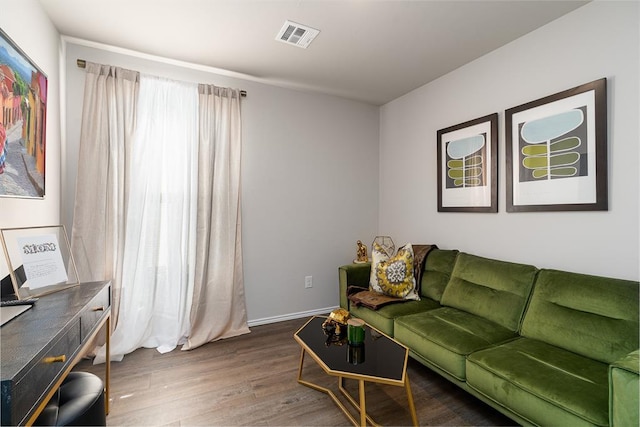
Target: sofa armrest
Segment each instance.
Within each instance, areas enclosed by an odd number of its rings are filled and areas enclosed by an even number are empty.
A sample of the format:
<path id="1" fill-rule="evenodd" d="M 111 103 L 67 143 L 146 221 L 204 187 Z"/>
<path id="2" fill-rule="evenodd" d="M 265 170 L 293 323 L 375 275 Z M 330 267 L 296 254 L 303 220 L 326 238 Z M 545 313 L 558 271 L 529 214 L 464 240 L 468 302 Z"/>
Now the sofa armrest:
<path id="1" fill-rule="evenodd" d="M 609 367 L 609 416 L 610 426 L 635 426 L 640 425 L 639 414 L 640 409 L 639 405 L 640 389 L 639 370 L 640 372 L 640 349 L 632 352 L 623 358 L 613 363 Z"/>
<path id="2" fill-rule="evenodd" d="M 339 267 L 339 287 L 340 307 L 348 310 L 349 308 L 346 289 L 350 286 L 358 286 L 367 289 L 369 288 L 370 270 L 371 267 L 370 263 L 363 263 L 357 264 L 350 264 Z"/>

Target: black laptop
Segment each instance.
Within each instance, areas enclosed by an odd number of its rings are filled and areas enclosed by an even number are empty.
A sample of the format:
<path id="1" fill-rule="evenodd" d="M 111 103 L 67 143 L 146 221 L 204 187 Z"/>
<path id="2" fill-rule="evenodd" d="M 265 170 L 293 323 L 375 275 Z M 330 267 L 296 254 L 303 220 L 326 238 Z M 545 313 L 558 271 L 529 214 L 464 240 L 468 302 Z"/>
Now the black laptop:
<path id="1" fill-rule="evenodd" d="M 12 276 L 8 275 L 0 281 L 0 300 L 5 301 L 19 299 L 15 293 L 12 283 L 11 277 Z M 21 266 L 14 271 L 18 284 L 19 289 L 26 280 L 26 277 L 23 266 Z"/>

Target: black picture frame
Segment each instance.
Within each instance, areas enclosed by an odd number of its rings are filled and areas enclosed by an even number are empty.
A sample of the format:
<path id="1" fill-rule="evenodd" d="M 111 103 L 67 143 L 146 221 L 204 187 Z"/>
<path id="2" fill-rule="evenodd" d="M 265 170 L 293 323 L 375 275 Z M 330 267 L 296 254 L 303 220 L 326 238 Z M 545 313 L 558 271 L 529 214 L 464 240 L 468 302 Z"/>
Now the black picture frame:
<path id="1" fill-rule="evenodd" d="M 507 212 L 547 211 L 593 211 L 608 210 L 607 123 L 607 102 L 606 77 L 509 109 L 505 111 L 506 199 Z"/>
<path id="2" fill-rule="evenodd" d="M 498 181 L 498 113 L 494 113 L 476 119 L 442 129 L 437 131 L 437 184 L 438 212 L 460 212 L 493 213 L 498 212 L 498 199 L 497 195 Z"/>

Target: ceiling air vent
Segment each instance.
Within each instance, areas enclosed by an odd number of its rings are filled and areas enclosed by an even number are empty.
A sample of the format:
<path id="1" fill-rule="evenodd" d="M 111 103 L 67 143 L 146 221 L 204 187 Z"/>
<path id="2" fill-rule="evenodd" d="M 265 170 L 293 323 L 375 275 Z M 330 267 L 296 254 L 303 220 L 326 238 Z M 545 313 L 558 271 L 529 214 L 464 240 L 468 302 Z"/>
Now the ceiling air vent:
<path id="1" fill-rule="evenodd" d="M 276 40 L 302 48 L 306 49 L 309 45 L 319 33 L 319 30 L 290 21 L 286 21 L 276 37 Z"/>

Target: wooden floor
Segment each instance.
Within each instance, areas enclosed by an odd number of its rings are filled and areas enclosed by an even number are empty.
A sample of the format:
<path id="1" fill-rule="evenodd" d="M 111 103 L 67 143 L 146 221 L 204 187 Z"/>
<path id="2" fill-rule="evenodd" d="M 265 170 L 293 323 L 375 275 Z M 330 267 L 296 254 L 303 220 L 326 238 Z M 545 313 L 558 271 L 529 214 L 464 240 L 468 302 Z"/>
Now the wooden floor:
<path id="1" fill-rule="evenodd" d="M 249 334 L 208 344 L 192 351 L 175 351 L 161 355 L 154 349 L 140 349 L 111 364 L 111 406 L 107 421 L 108 426 L 175 426 L 198 425 L 251 426 L 341 426 L 351 424 L 328 395 L 298 384 L 296 380 L 300 356 L 300 348 L 293 338 L 294 333 L 307 319 L 300 319 L 255 327 Z M 415 361 L 411 358 L 408 371 L 420 425 L 514 425 L 512 421 Z M 384 425 L 411 425 L 404 388 L 366 383 L 367 410 L 375 421 Z M 337 379 L 326 375 L 311 358 L 305 358 L 304 378 L 337 391 Z M 104 365 L 93 366 L 90 361 L 84 360 L 74 369 L 93 372 L 102 377 L 104 373 Z M 347 389 L 357 397 L 357 382 L 347 380 Z"/>

